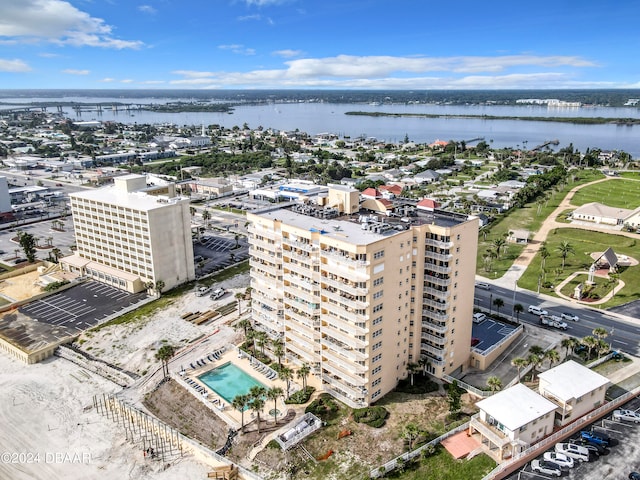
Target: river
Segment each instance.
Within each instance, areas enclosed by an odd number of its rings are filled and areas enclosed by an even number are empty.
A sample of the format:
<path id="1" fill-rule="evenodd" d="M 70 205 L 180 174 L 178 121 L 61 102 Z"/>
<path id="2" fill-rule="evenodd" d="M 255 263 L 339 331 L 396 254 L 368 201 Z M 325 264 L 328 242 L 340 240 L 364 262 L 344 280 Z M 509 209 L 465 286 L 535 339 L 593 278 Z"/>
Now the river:
<path id="1" fill-rule="evenodd" d="M 591 117 L 640 118 L 640 109 L 636 107 L 589 107 L 551 108 L 544 106 L 492 106 L 480 105 L 390 104 L 376 105 L 364 104 L 304 103 L 276 103 L 265 105 L 235 107 L 232 113 L 200 112 L 165 113 L 140 110 L 115 112 L 110 110 L 82 112 L 78 114 L 69 107 L 64 108 L 68 117 L 77 120 L 93 120 L 112 121 L 129 124 L 138 123 L 189 125 L 205 125 L 218 124 L 228 128 L 246 124 L 251 128 L 261 127 L 282 130 L 300 130 L 312 135 L 328 132 L 353 138 L 360 136 L 372 137 L 389 142 L 400 142 L 407 136 L 412 142 L 423 143 L 437 140 L 469 140 L 481 137 L 494 148 L 509 147 L 533 148 L 550 140 L 558 139 L 560 143 L 555 149 L 571 145 L 583 152 L 588 148 L 626 151 L 636 158 L 640 158 L 640 125 L 631 126 L 610 124 L 589 125 L 525 120 L 491 120 L 479 118 L 441 118 L 352 116 L 344 113 L 351 111 L 448 115 L 531 117 Z M 66 97 L 59 100 L 89 103 L 120 102 L 133 104 L 162 103 L 176 99 L 153 98 L 142 94 L 139 98 Z M 52 98 L 3 98 L 2 101 L 20 106 L 36 101 L 52 101 Z"/>

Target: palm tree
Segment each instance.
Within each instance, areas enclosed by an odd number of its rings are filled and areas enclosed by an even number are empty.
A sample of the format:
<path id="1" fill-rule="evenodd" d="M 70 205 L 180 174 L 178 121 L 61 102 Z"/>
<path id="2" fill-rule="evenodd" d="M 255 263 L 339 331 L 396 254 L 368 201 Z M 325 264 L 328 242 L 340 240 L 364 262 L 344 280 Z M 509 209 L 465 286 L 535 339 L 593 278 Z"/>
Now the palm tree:
<path id="1" fill-rule="evenodd" d="M 537 345 L 533 345 L 529 348 L 529 352 L 532 354 L 539 356 L 543 356 L 544 354 L 544 350 L 541 346 Z"/>
<path id="2" fill-rule="evenodd" d="M 410 375 L 411 386 L 415 385 L 414 384 L 414 373 L 415 373 L 419 370 L 420 366 L 418 363 L 409 362 L 406 367 L 407 370 Z"/>
<path id="3" fill-rule="evenodd" d="M 155 283 L 155 289 L 157 292 L 159 297 L 161 295 L 162 291 L 165 287 L 165 282 L 162 280 L 157 280 Z"/>
<path id="4" fill-rule="evenodd" d="M 605 328 L 601 327 L 597 327 L 592 330 L 592 334 L 596 339 L 601 340 L 607 337 L 609 334 Z"/>
<path id="5" fill-rule="evenodd" d="M 519 322 L 519 315 L 524 311 L 524 307 L 522 304 L 518 303 L 516 303 L 515 305 L 514 303 L 513 309 L 516 316 L 517 321 Z"/>
<path id="6" fill-rule="evenodd" d="M 493 394 L 496 390 L 500 390 L 502 387 L 502 382 L 500 378 L 496 376 L 490 376 L 487 380 L 487 386 L 489 386 Z"/>
<path id="7" fill-rule="evenodd" d="M 559 251 L 562 258 L 562 268 L 564 271 L 566 258 L 569 254 L 575 254 L 574 248 L 573 247 L 567 240 L 561 242 L 561 243 L 557 248 L 558 252 Z"/>
<path id="8" fill-rule="evenodd" d="M 208 227 L 208 222 L 211 217 L 211 216 L 210 212 L 206 209 L 202 211 L 202 218 L 205 223 L 205 227 Z"/>
<path id="9" fill-rule="evenodd" d="M 546 247 L 546 245 L 542 245 L 539 249 L 539 254 L 542 260 L 541 261 L 541 269 L 545 270 L 546 260 L 550 255 L 550 253 Z"/>
<path id="10" fill-rule="evenodd" d="M 576 339 L 572 337 L 567 337 L 569 338 L 563 338 L 561 342 L 561 346 L 565 349 L 565 358 L 569 357 L 569 352 L 575 347 L 576 343 Z"/>
<path id="11" fill-rule="evenodd" d="M 421 429 L 414 423 L 408 423 L 402 427 L 401 434 L 401 438 L 405 439 L 408 443 L 408 447 L 409 451 L 413 450 L 413 446 L 415 441 L 419 438 L 422 433 Z"/>
<path id="12" fill-rule="evenodd" d="M 281 360 L 282 358 L 285 354 L 284 343 L 282 339 L 283 338 L 277 338 L 272 341 L 273 354 L 277 357 L 279 367 L 283 366 L 282 365 Z"/>
<path id="13" fill-rule="evenodd" d="M 256 413 L 257 417 L 257 427 L 258 435 L 260 432 L 260 413 L 264 406 L 265 402 L 262 397 L 255 397 L 250 400 L 249 404 L 249 408 Z"/>
<path id="14" fill-rule="evenodd" d="M 162 362 L 163 373 L 163 377 L 166 377 L 169 372 L 168 367 L 168 363 L 170 359 L 174 356 L 175 352 L 175 347 L 171 345 L 164 345 L 155 353 L 155 358 Z"/>
<path id="15" fill-rule="evenodd" d="M 256 345 L 260 348 L 262 356 L 264 357 L 264 348 L 268 342 L 268 337 L 266 333 L 267 332 L 259 331 L 254 335 L 254 340 Z"/>
<path id="16" fill-rule="evenodd" d="M 311 371 L 309 366 L 305 363 L 303 363 L 303 365 L 298 369 L 297 373 L 297 377 L 303 380 L 303 390 L 306 391 L 306 387 L 307 385 L 306 380 Z"/>
<path id="17" fill-rule="evenodd" d="M 245 318 L 236 323 L 236 326 L 243 329 L 245 337 L 247 337 L 247 333 L 248 331 L 252 326 L 252 325 L 249 319 Z"/>
<path id="18" fill-rule="evenodd" d="M 287 400 L 289 397 L 290 387 L 290 383 L 293 378 L 293 371 L 290 367 L 283 366 L 278 373 L 279 378 L 286 383 L 286 394 Z"/>
<path id="19" fill-rule="evenodd" d="M 241 302 L 244 297 L 244 294 L 241 292 L 239 292 L 235 294 L 235 298 L 237 299 L 238 305 L 238 315 L 241 315 Z"/>
<path id="20" fill-rule="evenodd" d="M 528 362 L 526 358 L 521 357 L 517 357 L 513 359 L 512 358 L 511 365 L 517 369 L 518 375 L 518 382 L 519 384 L 521 378 L 520 375 L 521 369 L 527 366 Z"/>
<path id="21" fill-rule="evenodd" d="M 278 412 L 277 407 L 277 399 L 284 394 L 282 388 L 278 387 L 273 387 L 269 389 L 268 389 L 265 395 L 267 399 L 275 401 L 274 402 L 274 415 L 276 426 L 277 424 L 277 416 Z"/>
<path id="22" fill-rule="evenodd" d="M 597 343 L 596 348 L 598 354 L 598 358 L 599 358 L 604 354 L 608 353 L 610 351 L 611 347 L 607 342 L 602 339 L 599 339 Z"/>
<path id="23" fill-rule="evenodd" d="M 494 306 L 495 304 L 496 310 L 496 314 L 499 315 L 499 309 L 504 306 L 504 301 L 500 298 L 495 298 L 493 301 Z"/>
<path id="24" fill-rule="evenodd" d="M 535 354 L 531 353 L 526 357 L 527 364 L 532 366 L 532 375 L 531 380 L 534 381 L 535 379 L 535 374 L 537 366 L 541 364 L 543 360 L 543 358 Z"/>
<path id="25" fill-rule="evenodd" d="M 503 238 L 498 238 L 493 240 L 492 244 L 495 248 L 496 255 L 497 259 L 500 259 L 500 251 L 502 247 L 506 244 L 506 240 Z"/>
<path id="26" fill-rule="evenodd" d="M 593 349 L 597 347 L 598 341 L 594 336 L 585 336 L 581 341 L 582 344 L 587 348 L 588 352 L 588 357 L 590 360 Z"/>
<path id="27" fill-rule="evenodd" d="M 551 349 L 547 351 L 546 351 L 544 355 L 545 359 L 549 361 L 549 368 L 550 368 L 554 365 L 552 364 L 559 362 L 560 358 L 560 354 L 555 349 Z"/>
<path id="28" fill-rule="evenodd" d="M 249 403 L 250 399 L 249 395 L 237 395 L 232 401 L 232 406 L 241 413 L 241 432 L 245 431 L 244 430 L 244 412 Z"/>

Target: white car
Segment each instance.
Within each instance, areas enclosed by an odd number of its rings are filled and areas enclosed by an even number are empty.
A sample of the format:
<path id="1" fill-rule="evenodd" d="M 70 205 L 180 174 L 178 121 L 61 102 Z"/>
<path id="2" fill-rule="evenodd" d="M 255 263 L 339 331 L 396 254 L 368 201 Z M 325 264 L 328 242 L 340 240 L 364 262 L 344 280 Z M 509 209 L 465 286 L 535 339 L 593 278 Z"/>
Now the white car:
<path id="1" fill-rule="evenodd" d="M 630 421 L 636 423 L 640 423 L 640 414 L 634 411 L 630 410 L 620 409 L 622 410 L 615 410 L 612 416 L 614 420 L 621 420 Z"/>
<path id="2" fill-rule="evenodd" d="M 226 290 L 223 288 L 219 288 L 215 290 L 214 291 L 210 296 L 211 301 L 212 300 L 216 300 L 222 297 L 226 294 Z"/>
<path id="3" fill-rule="evenodd" d="M 561 453 L 575 460 L 580 461 L 590 461 L 589 450 L 582 446 L 570 443 L 557 443 L 555 446 L 555 450 L 557 453 Z"/>
<path id="4" fill-rule="evenodd" d="M 548 311 L 545 310 L 540 307 L 532 305 L 531 304 L 528 308 L 528 312 L 538 316 L 543 315 L 548 315 Z"/>
<path id="5" fill-rule="evenodd" d="M 558 465 L 562 468 L 574 468 L 574 462 L 573 458 L 567 456 L 567 455 L 553 451 L 543 453 L 543 459 L 554 463 Z"/>
<path id="6" fill-rule="evenodd" d="M 554 475 L 560 477 L 562 473 L 560 466 L 552 462 L 544 460 L 533 460 L 531 463 L 531 467 L 534 472 L 542 473 L 549 475 Z"/>
<path id="7" fill-rule="evenodd" d="M 576 322 L 580 321 L 579 320 L 579 317 L 576 315 L 571 313 L 565 312 L 560 315 L 563 320 L 570 320 Z"/>
<path id="8" fill-rule="evenodd" d="M 491 288 L 490 284 L 489 284 L 485 282 L 476 282 L 475 285 L 476 288 L 478 288 L 486 290 L 490 290 Z"/>
<path id="9" fill-rule="evenodd" d="M 196 292 L 196 296 L 201 297 L 206 295 L 210 292 L 211 288 L 210 287 L 202 286 L 201 288 L 200 286 Z"/>

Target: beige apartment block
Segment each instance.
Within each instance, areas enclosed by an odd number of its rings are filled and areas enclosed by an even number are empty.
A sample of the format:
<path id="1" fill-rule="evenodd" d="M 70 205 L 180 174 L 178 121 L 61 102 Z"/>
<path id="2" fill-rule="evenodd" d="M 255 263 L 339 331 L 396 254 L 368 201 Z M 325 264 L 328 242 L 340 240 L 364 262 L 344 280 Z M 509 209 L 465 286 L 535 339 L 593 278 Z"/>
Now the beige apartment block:
<path id="1" fill-rule="evenodd" d="M 295 367 L 307 363 L 326 391 L 353 407 L 368 406 L 393 389 L 399 380 L 406 377 L 408 363 L 421 363 L 427 372 L 437 377 L 461 371 L 469 363 L 478 225 L 477 219 L 442 211 L 426 212 L 417 210 L 414 205 L 398 204 L 392 217 L 357 211 L 357 191 L 345 186 L 331 186 L 326 205 L 295 203 L 284 208 L 277 206 L 248 213 L 253 317 L 257 328 L 284 340 L 287 361 Z"/>
<path id="2" fill-rule="evenodd" d="M 77 249 L 74 255 L 62 259 L 63 268 L 132 292 L 143 291 L 148 282 L 164 281 L 166 290 L 194 279 L 195 275 L 190 224 L 189 199 L 175 196 L 175 185 L 147 188 L 145 175 L 126 175 L 115 179 L 114 186 L 70 194 Z"/>

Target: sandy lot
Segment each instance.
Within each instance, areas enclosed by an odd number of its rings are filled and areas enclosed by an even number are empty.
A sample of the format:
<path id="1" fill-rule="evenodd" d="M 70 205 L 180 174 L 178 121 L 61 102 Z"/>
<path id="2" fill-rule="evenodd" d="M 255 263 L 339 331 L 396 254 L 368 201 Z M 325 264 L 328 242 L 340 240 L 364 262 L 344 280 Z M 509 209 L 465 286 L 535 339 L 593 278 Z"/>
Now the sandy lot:
<path id="1" fill-rule="evenodd" d="M 66 360 L 55 357 L 40 364 L 28 366 L 0 354 L 0 473 L 1 479 L 99 479 L 103 480 L 142 479 L 179 479 L 205 478 L 210 468 L 187 455 L 173 463 L 166 471 L 160 463 L 145 458 L 137 447 L 127 441 L 123 429 L 91 408 L 93 396 L 115 392 L 140 409 L 143 390 L 130 389 L 123 391 L 113 383 Z M 215 302 L 206 297 L 196 297 L 194 293 L 187 294 L 167 308 L 133 324 L 109 327 L 83 336 L 82 347 L 95 356 L 140 374 L 157 370 L 159 363 L 154 357 L 156 349 L 166 342 L 182 348 L 173 364 L 177 370 L 180 362 L 198 358 L 216 348 L 237 340 L 238 333 L 227 324 L 238 318 L 235 312 L 206 325 L 196 326 L 181 319 L 180 315 L 189 311 L 206 311 L 236 300 L 235 293 L 244 291 L 248 285 L 248 275 L 241 275 L 220 284 L 232 292 Z M 246 301 L 241 308 L 246 310 Z M 218 334 L 211 335 L 217 328 Z"/>

